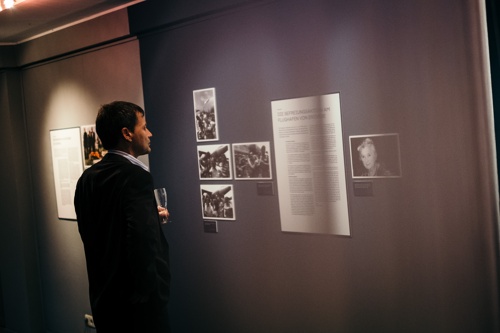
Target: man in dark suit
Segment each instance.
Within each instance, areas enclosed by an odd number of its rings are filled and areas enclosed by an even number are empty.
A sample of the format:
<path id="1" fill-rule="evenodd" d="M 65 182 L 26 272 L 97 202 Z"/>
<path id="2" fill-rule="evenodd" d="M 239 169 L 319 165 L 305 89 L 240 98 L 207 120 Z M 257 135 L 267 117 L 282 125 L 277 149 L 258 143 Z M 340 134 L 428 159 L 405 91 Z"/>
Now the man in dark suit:
<path id="1" fill-rule="evenodd" d="M 168 210 L 159 207 L 155 204 L 153 179 L 146 166 L 136 157 L 151 152 L 150 139 L 152 135 L 146 126 L 145 114 L 142 108 L 132 103 L 119 101 L 101 106 L 96 119 L 96 130 L 104 147 L 108 152 L 101 161 L 85 171 L 79 179 L 76 189 L 74 202 L 78 223 L 78 227 L 84 246 L 88 274 L 90 302 L 96 328 L 98 333 L 117 332 L 151 333 L 160 332 L 169 332 L 167 304 L 169 297 L 170 279 L 168 245 L 160 226 L 160 216 L 168 217 Z"/>

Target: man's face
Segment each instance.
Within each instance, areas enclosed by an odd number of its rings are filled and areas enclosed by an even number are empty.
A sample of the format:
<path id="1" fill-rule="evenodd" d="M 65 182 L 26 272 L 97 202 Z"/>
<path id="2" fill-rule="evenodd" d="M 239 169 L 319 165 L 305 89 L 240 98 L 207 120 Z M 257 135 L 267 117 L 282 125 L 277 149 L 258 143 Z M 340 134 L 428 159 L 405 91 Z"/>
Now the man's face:
<path id="1" fill-rule="evenodd" d="M 138 112 L 136 112 L 137 122 L 134 128 L 132 135 L 132 143 L 131 141 L 132 146 L 133 156 L 137 157 L 141 155 L 149 154 L 151 152 L 150 143 L 150 138 L 153 134 L 147 129 L 146 123 L 145 116 Z"/>

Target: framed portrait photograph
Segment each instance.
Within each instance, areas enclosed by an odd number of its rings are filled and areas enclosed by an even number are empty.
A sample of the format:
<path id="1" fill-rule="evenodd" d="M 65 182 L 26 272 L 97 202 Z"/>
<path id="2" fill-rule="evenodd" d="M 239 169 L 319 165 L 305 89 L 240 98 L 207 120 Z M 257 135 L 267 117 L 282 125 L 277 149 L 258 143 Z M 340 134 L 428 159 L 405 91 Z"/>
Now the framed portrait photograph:
<path id="1" fill-rule="evenodd" d="M 95 124 L 91 125 L 86 125 L 82 126 L 80 131 L 81 135 L 82 150 L 84 167 L 85 169 L 100 161 L 106 152 L 102 145 L 102 143 L 97 134 L 95 128 Z"/>
<path id="2" fill-rule="evenodd" d="M 203 219 L 222 220 L 236 220 L 233 185 L 221 184 L 201 184 L 200 189 Z"/>
<path id="3" fill-rule="evenodd" d="M 197 146 L 198 156 L 199 176 L 201 180 L 209 180 L 232 179 L 232 169 L 231 167 L 232 163 L 230 145 L 228 144 L 219 144 L 217 145 L 201 145 Z"/>
<path id="4" fill-rule="evenodd" d="M 234 178 L 238 180 L 253 180 L 272 179 L 271 155 L 270 148 L 270 142 L 251 142 L 249 143 L 233 143 L 232 146 L 234 161 Z"/>
<path id="5" fill-rule="evenodd" d="M 350 136 L 351 165 L 353 178 L 398 178 L 402 176 L 399 140 L 399 134 L 395 133 L 387 134 L 375 134 Z"/>
<path id="6" fill-rule="evenodd" d="M 219 139 L 218 130 L 217 118 L 216 97 L 215 88 L 208 88 L 206 89 L 194 90 L 193 93 L 194 110 L 196 131 L 196 137 L 198 142 L 209 141 L 215 141 Z"/>

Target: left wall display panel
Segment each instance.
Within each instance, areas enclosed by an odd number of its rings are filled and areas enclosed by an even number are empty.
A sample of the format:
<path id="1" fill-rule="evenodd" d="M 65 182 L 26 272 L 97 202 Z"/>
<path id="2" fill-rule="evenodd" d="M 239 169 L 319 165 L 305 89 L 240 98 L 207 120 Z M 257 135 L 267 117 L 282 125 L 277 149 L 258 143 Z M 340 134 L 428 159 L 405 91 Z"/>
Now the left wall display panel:
<path id="1" fill-rule="evenodd" d="M 80 127 L 50 130 L 50 137 L 55 188 L 57 204 L 58 218 L 63 219 L 76 220 L 76 214 L 74 209 L 73 200 L 77 182 L 83 171 L 82 150 L 80 136 Z"/>

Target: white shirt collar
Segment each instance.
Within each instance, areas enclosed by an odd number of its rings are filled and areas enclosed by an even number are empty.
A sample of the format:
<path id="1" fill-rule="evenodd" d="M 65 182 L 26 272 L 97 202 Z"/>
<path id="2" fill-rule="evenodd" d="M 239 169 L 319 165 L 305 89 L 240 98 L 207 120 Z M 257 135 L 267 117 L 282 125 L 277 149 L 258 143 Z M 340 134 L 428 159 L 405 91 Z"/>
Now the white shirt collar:
<path id="1" fill-rule="evenodd" d="M 112 149 L 108 150 L 108 153 L 116 154 L 124 157 L 128 159 L 131 163 L 139 166 L 144 169 L 144 170 L 149 172 L 149 168 L 143 162 L 131 155 L 125 152 L 120 150 L 119 150 Z"/>

